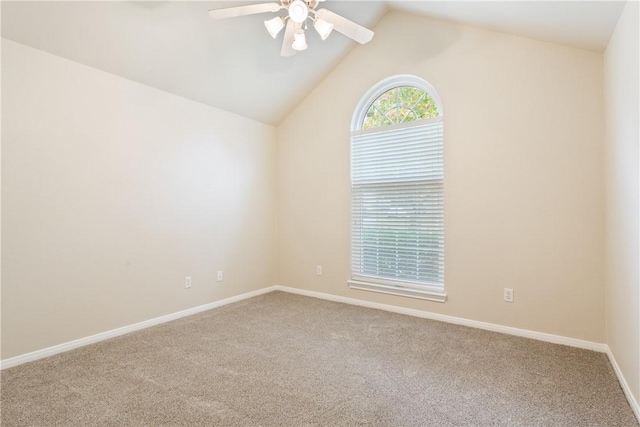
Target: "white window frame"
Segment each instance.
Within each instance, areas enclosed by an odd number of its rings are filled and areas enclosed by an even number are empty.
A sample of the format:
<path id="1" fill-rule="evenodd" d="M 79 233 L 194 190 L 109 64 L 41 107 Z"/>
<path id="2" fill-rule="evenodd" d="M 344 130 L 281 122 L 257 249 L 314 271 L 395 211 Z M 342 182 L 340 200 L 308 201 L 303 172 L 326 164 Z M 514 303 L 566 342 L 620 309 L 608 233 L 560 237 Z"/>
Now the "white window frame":
<path id="1" fill-rule="evenodd" d="M 394 75 L 381 81 L 367 91 L 357 105 L 351 121 L 351 135 L 357 135 L 367 131 L 362 128 L 367 112 L 373 103 L 384 93 L 395 88 L 403 86 L 412 86 L 424 91 L 433 99 L 440 115 L 436 118 L 421 120 L 420 123 L 425 123 L 437 121 L 443 121 L 444 115 L 441 101 L 435 89 L 425 80 L 413 75 Z M 351 279 L 347 281 L 350 288 L 354 289 L 440 302 L 446 302 L 447 295 L 442 288 L 435 288 L 422 284 L 400 281 L 366 278 L 353 274 L 353 267 L 352 252 L 350 249 L 350 263 Z M 396 128 L 401 128 L 417 125 L 416 121 L 394 125 L 380 127 L 382 131 Z M 350 246 L 352 243 L 352 230 L 350 230 Z M 352 221 L 349 223 L 351 229 Z"/>

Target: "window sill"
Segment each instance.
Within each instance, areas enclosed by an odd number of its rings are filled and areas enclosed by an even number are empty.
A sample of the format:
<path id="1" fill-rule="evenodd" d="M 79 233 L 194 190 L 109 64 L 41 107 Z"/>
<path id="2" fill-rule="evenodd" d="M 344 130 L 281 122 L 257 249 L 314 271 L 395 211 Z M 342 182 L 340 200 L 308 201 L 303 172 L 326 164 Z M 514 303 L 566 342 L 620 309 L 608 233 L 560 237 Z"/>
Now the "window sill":
<path id="1" fill-rule="evenodd" d="M 413 298 L 443 303 L 446 301 L 447 297 L 446 293 L 430 290 L 413 289 L 396 286 L 353 280 L 349 280 L 347 283 L 351 289 L 361 290 Z"/>

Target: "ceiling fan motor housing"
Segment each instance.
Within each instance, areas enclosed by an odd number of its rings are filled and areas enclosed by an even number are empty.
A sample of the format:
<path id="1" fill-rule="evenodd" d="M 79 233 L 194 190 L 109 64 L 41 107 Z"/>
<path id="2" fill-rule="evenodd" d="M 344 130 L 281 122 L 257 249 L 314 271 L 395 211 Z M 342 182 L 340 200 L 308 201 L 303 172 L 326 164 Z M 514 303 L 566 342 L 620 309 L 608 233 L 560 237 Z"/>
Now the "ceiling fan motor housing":
<path id="1" fill-rule="evenodd" d="M 295 22 L 299 24 L 303 23 L 307 19 L 309 12 L 309 8 L 307 4 L 302 0 L 294 0 L 289 4 L 288 9 L 290 19 Z"/>

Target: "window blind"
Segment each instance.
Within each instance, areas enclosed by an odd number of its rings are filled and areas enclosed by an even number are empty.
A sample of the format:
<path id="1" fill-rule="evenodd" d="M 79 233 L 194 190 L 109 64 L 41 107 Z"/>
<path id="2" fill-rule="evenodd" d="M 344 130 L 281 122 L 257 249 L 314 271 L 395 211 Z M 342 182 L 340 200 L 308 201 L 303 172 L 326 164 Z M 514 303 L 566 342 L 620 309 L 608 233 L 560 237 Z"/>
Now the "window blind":
<path id="1" fill-rule="evenodd" d="M 378 128 L 354 132 L 351 139 L 352 225 L 352 279 L 418 289 L 430 288 L 444 290 L 444 209 L 443 156 L 443 124 L 440 118 L 385 128 Z"/>

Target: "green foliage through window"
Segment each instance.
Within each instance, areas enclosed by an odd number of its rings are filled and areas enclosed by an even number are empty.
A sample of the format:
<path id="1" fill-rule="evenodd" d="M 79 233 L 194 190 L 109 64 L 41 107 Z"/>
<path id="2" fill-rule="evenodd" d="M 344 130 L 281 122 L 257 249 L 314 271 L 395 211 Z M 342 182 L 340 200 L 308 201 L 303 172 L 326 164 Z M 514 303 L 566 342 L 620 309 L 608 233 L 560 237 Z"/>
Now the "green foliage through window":
<path id="1" fill-rule="evenodd" d="M 362 129 L 368 129 L 435 117 L 439 117 L 439 112 L 434 100 L 424 91 L 418 88 L 410 86 L 401 86 L 392 89 L 384 93 L 375 100 L 369 108 L 365 117 Z"/>

